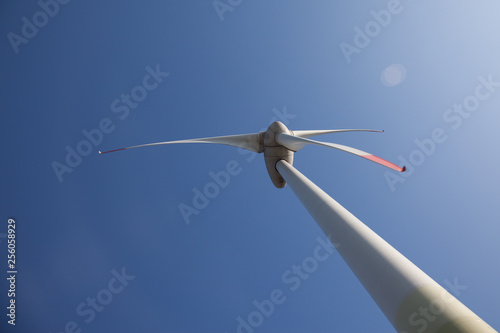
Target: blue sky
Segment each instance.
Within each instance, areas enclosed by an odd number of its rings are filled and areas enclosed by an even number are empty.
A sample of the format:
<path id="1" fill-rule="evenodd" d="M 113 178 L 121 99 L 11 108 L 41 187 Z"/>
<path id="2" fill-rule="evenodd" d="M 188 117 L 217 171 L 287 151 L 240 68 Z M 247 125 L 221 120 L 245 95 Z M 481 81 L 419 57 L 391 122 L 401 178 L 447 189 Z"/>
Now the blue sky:
<path id="1" fill-rule="evenodd" d="M 394 330 L 336 251 L 298 284 L 289 281 L 291 268 L 308 260 L 325 237 L 288 187 L 279 191 L 270 182 L 261 155 L 245 154 L 232 147 L 212 145 L 160 146 L 98 156 L 97 151 L 159 141 L 258 132 L 275 120 L 281 120 L 291 129 L 384 128 L 385 134 L 363 133 L 330 134 L 319 139 L 363 149 L 401 165 L 407 159 L 409 171 L 403 177 L 372 163 L 332 149 L 308 146 L 295 155 L 296 167 L 496 329 L 500 329 L 499 237 L 500 205 L 498 145 L 500 116 L 500 47 L 496 44 L 499 6 L 496 1 L 372 1 L 368 3 L 345 1 L 219 1 L 217 10 L 212 1 L 147 1 L 70 2 L 63 4 L 41 0 L 51 15 L 44 15 L 39 2 L 2 2 L 0 13 L 1 91 L 1 209 L 0 250 L 7 256 L 7 220 L 14 217 L 17 227 L 16 328 L 7 324 L 5 313 L 0 324 L 2 332 L 109 332 L 237 332 L 240 317 L 247 321 L 261 303 L 280 293 L 280 302 L 252 331 L 256 332 L 390 332 Z M 226 170 L 228 163 L 235 168 L 229 182 L 187 224 L 179 210 L 179 204 L 193 205 L 194 193 L 213 181 L 210 174 Z M 1 307 L 6 312 L 8 286 L 3 277 Z M 87 156 L 67 157 L 68 150 Z M 1 273 L 6 276 L 6 258 Z"/>

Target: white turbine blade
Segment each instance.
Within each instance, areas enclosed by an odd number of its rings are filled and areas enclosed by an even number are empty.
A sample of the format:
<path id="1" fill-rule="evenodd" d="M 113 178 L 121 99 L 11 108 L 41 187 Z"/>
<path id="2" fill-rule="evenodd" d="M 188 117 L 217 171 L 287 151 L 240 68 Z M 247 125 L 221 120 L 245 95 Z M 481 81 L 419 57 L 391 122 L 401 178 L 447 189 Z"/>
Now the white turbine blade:
<path id="1" fill-rule="evenodd" d="M 236 135 L 213 137 L 193 139 L 171 141 L 146 144 L 117 149 L 103 152 L 99 151 L 99 154 L 109 153 L 112 152 L 129 149 L 149 146 L 160 145 L 174 144 L 193 143 L 207 143 L 228 145 L 246 149 L 251 151 L 258 152 L 262 152 L 260 146 L 260 133 L 253 134 L 248 134 Z"/>
<path id="2" fill-rule="evenodd" d="M 307 144 L 311 144 L 328 147 L 336 149 L 350 153 L 364 158 L 392 169 L 401 172 L 405 172 L 405 167 L 400 167 L 386 160 L 369 153 L 362 151 L 358 149 L 338 144 L 321 142 L 309 139 L 297 137 L 295 136 L 283 133 L 280 133 L 277 138 L 277 140 L 280 144 L 293 151 L 297 151 L 304 147 Z"/>
<path id="3" fill-rule="evenodd" d="M 340 129 L 336 130 L 299 130 L 293 131 L 293 134 L 298 137 L 304 138 L 308 138 L 314 136 L 322 135 L 326 134 L 342 132 L 362 131 L 371 132 L 379 132 L 379 133 L 383 132 L 383 130 L 361 129 Z"/>

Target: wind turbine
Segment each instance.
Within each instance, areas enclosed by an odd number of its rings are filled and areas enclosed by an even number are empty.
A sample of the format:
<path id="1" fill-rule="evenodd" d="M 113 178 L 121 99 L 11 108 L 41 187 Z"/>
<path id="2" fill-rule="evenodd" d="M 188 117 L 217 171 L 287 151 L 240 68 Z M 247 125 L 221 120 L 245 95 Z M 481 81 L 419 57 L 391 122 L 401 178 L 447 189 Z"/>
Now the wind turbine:
<path id="1" fill-rule="evenodd" d="M 430 333 L 467 332 L 472 333 L 497 332 L 490 326 L 368 227 L 296 169 L 293 165 L 294 153 L 309 144 L 328 147 L 351 153 L 400 172 L 404 172 L 405 168 L 358 149 L 342 145 L 311 140 L 309 137 L 332 133 L 358 131 L 381 132 L 374 130 L 354 129 L 332 130 L 307 130 L 291 131 L 282 123 L 278 121 L 271 124 L 266 132 L 152 143 L 128 147 L 99 153 L 100 154 L 135 148 L 158 145 L 189 143 L 213 143 L 233 146 L 264 154 L 265 163 L 272 182 L 278 188 L 283 188 L 288 183 L 296 195 L 335 247 L 385 315 L 399 333 L 421 332 Z"/>

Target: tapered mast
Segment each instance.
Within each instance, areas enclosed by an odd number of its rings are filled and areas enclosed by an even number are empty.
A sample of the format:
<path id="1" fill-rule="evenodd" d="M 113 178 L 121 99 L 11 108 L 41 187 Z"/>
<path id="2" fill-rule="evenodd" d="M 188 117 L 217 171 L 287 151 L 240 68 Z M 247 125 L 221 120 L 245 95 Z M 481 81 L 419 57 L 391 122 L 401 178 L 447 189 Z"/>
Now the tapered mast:
<path id="1" fill-rule="evenodd" d="M 497 332 L 396 250 L 292 166 L 294 154 L 306 145 L 317 145 L 331 148 L 352 154 L 403 173 L 406 169 L 384 159 L 359 149 L 338 144 L 312 140 L 308 137 L 341 132 L 381 132 L 374 129 L 307 130 L 290 131 L 282 122 L 276 121 L 270 125 L 266 132 L 151 143 L 107 151 L 101 154 L 134 148 L 162 145 L 193 143 L 207 143 L 233 146 L 264 154 L 264 160 L 271 180 L 277 188 L 284 188 L 288 182 L 291 188 L 334 245 L 360 281 L 399 333 L 455 333 L 465 332 L 478 333 Z"/>
<path id="2" fill-rule="evenodd" d="M 311 215 L 336 248 L 348 265 L 395 328 L 400 333 L 416 332 L 421 333 L 468 332 L 473 333 L 492 332 L 496 331 L 389 244 L 285 160 L 281 160 L 276 163 L 276 168 Z"/>

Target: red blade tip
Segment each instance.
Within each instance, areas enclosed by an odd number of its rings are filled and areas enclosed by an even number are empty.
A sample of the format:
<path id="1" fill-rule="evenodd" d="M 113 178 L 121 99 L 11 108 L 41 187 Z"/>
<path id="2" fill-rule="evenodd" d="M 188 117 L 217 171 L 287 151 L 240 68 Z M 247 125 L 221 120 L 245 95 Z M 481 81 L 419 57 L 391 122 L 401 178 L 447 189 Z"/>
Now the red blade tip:
<path id="1" fill-rule="evenodd" d="M 374 162 L 385 166 L 392 169 L 400 172 L 404 172 L 406 169 L 407 168 L 403 167 L 402 168 L 386 160 L 374 155 L 362 155 L 362 157 L 363 157 Z"/>
<path id="2" fill-rule="evenodd" d="M 128 148 L 119 148 L 121 149 L 117 149 L 103 152 L 99 151 L 99 154 L 104 154 L 114 152 L 124 150 Z"/>

